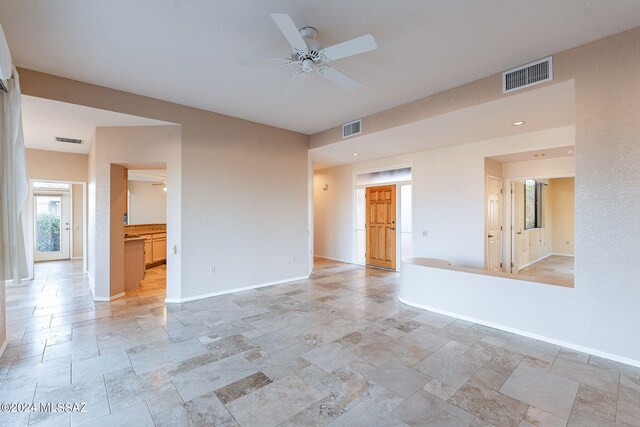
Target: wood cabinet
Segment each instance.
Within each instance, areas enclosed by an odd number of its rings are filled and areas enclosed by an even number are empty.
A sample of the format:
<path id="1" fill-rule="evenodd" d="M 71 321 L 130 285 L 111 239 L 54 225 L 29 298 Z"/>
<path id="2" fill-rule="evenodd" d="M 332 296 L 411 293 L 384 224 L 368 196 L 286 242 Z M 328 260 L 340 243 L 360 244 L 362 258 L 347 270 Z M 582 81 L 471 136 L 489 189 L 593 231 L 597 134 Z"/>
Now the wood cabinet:
<path id="1" fill-rule="evenodd" d="M 145 238 L 145 263 L 147 267 L 151 265 L 166 263 L 166 232 L 154 233 L 140 235 Z"/>
<path id="2" fill-rule="evenodd" d="M 152 263 L 158 263 L 166 260 L 166 234 L 163 238 L 158 235 L 153 235 L 152 244 Z"/>
<path id="3" fill-rule="evenodd" d="M 144 240 L 141 238 L 125 239 L 124 245 L 125 253 L 124 263 L 125 277 L 124 291 L 129 291 L 138 288 L 145 275 L 144 249 Z"/>
<path id="4" fill-rule="evenodd" d="M 125 226 L 125 232 L 128 234 L 137 235 L 145 239 L 144 242 L 144 258 L 146 267 L 154 265 L 158 265 L 166 262 L 167 245 L 166 238 L 166 224 L 137 224 L 135 225 L 129 225 Z"/>

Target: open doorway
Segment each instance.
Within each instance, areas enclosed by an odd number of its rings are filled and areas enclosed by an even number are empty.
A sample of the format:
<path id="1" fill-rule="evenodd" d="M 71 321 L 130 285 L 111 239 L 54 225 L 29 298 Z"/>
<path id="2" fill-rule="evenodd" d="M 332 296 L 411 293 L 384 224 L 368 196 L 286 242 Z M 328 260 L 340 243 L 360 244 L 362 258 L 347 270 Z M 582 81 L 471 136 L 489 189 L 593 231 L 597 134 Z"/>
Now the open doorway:
<path id="1" fill-rule="evenodd" d="M 123 167 L 126 177 L 124 181 L 125 194 L 124 231 L 125 235 L 124 242 L 125 263 L 124 268 L 125 292 L 127 296 L 146 296 L 155 295 L 164 297 L 166 293 L 167 228 L 167 169 L 152 165 L 137 165 L 127 168 Z"/>
<path id="2" fill-rule="evenodd" d="M 413 256 L 412 221 L 412 166 L 400 166 L 381 170 L 361 171 L 354 173 L 355 194 L 354 258 L 356 263 L 373 267 L 395 270 L 399 270 L 400 264 L 399 260 Z"/>
<path id="3" fill-rule="evenodd" d="M 531 277 L 543 282 L 572 288 L 574 281 L 574 220 L 575 166 L 572 145 L 541 150 L 515 153 L 485 158 L 485 269 Z"/>
<path id="4" fill-rule="evenodd" d="M 511 273 L 546 279 L 562 285 L 573 286 L 574 276 L 574 203 L 575 185 L 573 177 L 555 178 L 518 179 L 511 181 L 511 221 L 512 225 L 511 240 Z"/>
<path id="5" fill-rule="evenodd" d="M 72 261 L 82 266 L 82 270 L 86 271 L 85 255 L 86 249 L 86 184 L 82 182 L 35 180 L 30 180 L 29 236 L 30 234 L 29 245 L 35 263 L 50 261 Z"/>

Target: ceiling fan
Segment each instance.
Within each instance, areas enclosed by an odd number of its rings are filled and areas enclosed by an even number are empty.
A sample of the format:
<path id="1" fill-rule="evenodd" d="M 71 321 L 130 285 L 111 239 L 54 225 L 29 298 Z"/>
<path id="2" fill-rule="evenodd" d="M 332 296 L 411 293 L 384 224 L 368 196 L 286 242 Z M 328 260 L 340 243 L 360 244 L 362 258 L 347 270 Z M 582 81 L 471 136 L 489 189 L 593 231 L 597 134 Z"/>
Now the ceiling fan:
<path id="1" fill-rule="evenodd" d="M 303 27 L 299 31 L 289 14 L 279 13 L 271 13 L 271 17 L 292 47 L 290 56 L 283 58 L 273 58 L 239 61 L 239 65 L 258 65 L 279 64 L 290 65 L 295 64 L 302 66 L 292 76 L 284 92 L 284 96 L 294 96 L 301 92 L 305 79 L 311 72 L 315 71 L 320 75 L 345 89 L 354 92 L 363 85 L 356 80 L 328 65 L 326 63 L 377 49 L 377 45 L 373 36 L 369 34 L 346 41 L 323 49 L 316 39 L 318 32 L 314 27 Z"/>

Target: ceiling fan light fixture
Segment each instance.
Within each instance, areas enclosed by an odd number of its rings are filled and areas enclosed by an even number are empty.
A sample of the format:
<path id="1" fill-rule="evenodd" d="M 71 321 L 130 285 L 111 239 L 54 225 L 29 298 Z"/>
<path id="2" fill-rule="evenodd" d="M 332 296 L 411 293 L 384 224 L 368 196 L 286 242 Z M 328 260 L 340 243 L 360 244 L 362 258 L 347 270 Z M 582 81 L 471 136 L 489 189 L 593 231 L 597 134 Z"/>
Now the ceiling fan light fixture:
<path id="1" fill-rule="evenodd" d="M 517 126 L 515 127 L 523 125 L 527 122 L 523 121 L 516 121 L 512 123 L 512 126 Z"/>

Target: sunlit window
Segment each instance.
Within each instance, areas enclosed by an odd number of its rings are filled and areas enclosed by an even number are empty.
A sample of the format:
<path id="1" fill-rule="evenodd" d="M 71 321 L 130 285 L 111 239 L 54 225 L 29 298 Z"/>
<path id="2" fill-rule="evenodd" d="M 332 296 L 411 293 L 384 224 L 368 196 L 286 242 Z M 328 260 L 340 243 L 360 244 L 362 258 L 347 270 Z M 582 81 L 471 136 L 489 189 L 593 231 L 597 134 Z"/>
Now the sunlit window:
<path id="1" fill-rule="evenodd" d="M 543 200 L 543 183 L 532 180 L 525 180 L 525 229 L 543 228 L 543 212 L 542 208 Z"/>

